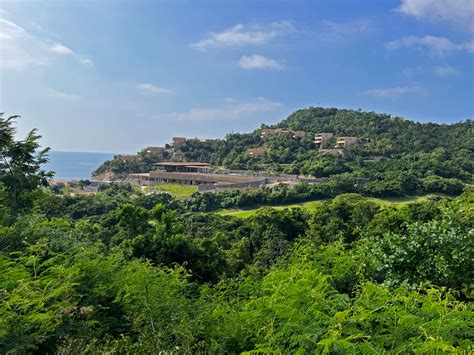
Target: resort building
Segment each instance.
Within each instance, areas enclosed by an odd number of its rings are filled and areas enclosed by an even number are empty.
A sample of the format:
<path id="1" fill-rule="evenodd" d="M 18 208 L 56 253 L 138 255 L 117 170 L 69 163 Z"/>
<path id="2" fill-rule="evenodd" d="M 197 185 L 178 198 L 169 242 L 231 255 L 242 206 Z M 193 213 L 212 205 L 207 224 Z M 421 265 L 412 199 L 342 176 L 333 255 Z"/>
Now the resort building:
<path id="1" fill-rule="evenodd" d="M 178 137 L 174 137 L 173 136 L 171 145 L 173 148 L 177 148 L 182 145 L 187 143 L 188 142 L 196 142 L 207 143 L 214 142 L 218 141 L 218 139 L 206 138 L 194 138 Z"/>
<path id="2" fill-rule="evenodd" d="M 332 133 L 326 132 L 328 133 L 317 133 L 315 136 L 315 144 L 322 146 L 324 145 L 331 140 L 334 134 Z"/>
<path id="3" fill-rule="evenodd" d="M 171 146 L 174 148 L 176 148 L 186 143 L 187 139 L 188 138 L 182 137 L 173 137 Z"/>
<path id="4" fill-rule="evenodd" d="M 335 148 L 346 149 L 350 147 L 355 145 L 357 142 L 357 137 L 337 137 L 336 141 L 336 145 Z"/>
<path id="5" fill-rule="evenodd" d="M 210 164 L 206 163 L 194 162 L 163 162 L 155 164 L 164 168 L 164 171 L 169 172 L 191 173 L 195 173 L 197 172 L 202 173 L 206 173 L 210 172 Z"/>
<path id="6" fill-rule="evenodd" d="M 288 131 L 281 128 L 263 128 L 265 129 L 261 129 L 260 137 L 262 138 L 266 138 L 278 135 L 286 132 Z"/>
<path id="7" fill-rule="evenodd" d="M 150 146 L 146 148 L 146 152 L 149 154 L 163 154 L 163 153 L 165 149 L 164 147 L 158 147 Z"/>
<path id="8" fill-rule="evenodd" d="M 157 162 L 159 161 L 163 161 L 164 157 L 164 153 L 165 149 L 164 147 L 154 147 L 150 146 L 146 148 L 146 153 L 155 157 Z"/>
<path id="9" fill-rule="evenodd" d="M 305 137 L 306 133 L 307 132 L 298 130 L 296 131 L 292 131 L 293 135 L 293 138 L 301 138 Z"/>
<path id="10" fill-rule="evenodd" d="M 266 178 L 245 175 L 229 174 L 214 174 L 207 163 L 189 162 L 164 162 L 155 164 L 164 168 L 164 170 L 152 171 L 148 173 L 130 174 L 130 178 L 136 181 L 141 185 L 149 185 L 155 183 L 175 183 L 189 185 L 209 185 L 207 190 L 211 190 L 215 183 L 220 188 L 246 188 L 257 187 L 266 184 Z"/>
<path id="11" fill-rule="evenodd" d="M 264 155 L 266 151 L 266 148 L 262 147 L 257 147 L 259 148 L 251 148 L 247 149 L 247 154 L 253 157 L 256 157 Z"/>

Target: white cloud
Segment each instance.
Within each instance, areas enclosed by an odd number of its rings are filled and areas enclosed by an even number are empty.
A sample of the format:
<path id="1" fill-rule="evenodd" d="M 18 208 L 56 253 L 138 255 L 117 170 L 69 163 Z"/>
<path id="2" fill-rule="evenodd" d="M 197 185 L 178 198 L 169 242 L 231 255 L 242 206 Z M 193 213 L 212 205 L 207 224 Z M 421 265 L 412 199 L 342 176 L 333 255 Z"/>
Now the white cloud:
<path id="1" fill-rule="evenodd" d="M 4 18 L 0 18 L 0 37 L 2 40 L 6 40 L 13 39 L 25 36 L 26 35 L 26 31 L 21 27 L 14 23 Z"/>
<path id="2" fill-rule="evenodd" d="M 5 18 L 6 14 L 0 11 L 0 70 L 11 70 L 20 71 L 30 67 L 46 66 L 51 65 L 57 56 L 70 55 L 77 59 L 82 64 L 89 64 L 83 62 L 79 55 L 75 54 L 73 50 L 60 43 L 52 42 L 45 40 L 33 35 L 20 26 L 9 19 Z"/>
<path id="3" fill-rule="evenodd" d="M 0 59 L 0 69 L 7 70 L 15 70 L 19 71 L 30 66 L 36 66 L 47 65 L 49 61 L 46 55 L 43 47 L 41 43 L 27 33 L 24 28 L 4 18 L 0 18 L 0 50 L 1 54 Z"/>
<path id="4" fill-rule="evenodd" d="M 244 69 L 272 69 L 281 70 L 285 68 L 280 64 L 277 60 L 266 57 L 258 54 L 253 54 L 255 55 L 243 56 L 241 57 L 238 63 L 239 66 Z"/>
<path id="5" fill-rule="evenodd" d="M 443 65 L 441 66 L 418 66 L 414 67 L 406 68 L 402 70 L 402 74 L 407 77 L 411 79 L 417 76 L 424 75 L 422 76 L 428 75 L 432 76 L 433 75 L 443 78 L 459 76 L 462 73 L 454 67 L 447 65 Z"/>
<path id="6" fill-rule="evenodd" d="M 80 60 L 80 63 L 84 66 L 88 67 L 92 67 L 94 65 L 92 61 L 91 60 L 87 58 L 84 58 Z"/>
<path id="7" fill-rule="evenodd" d="M 447 77 L 451 77 L 458 76 L 460 75 L 460 71 L 448 65 L 444 65 L 446 66 L 437 66 L 433 68 L 433 71 L 436 76 L 444 78 Z"/>
<path id="8" fill-rule="evenodd" d="M 425 19 L 433 21 L 440 21 L 452 24 L 464 30 L 474 30 L 474 5 L 472 0 L 403 0 L 396 10 L 406 15 L 415 17 L 419 19 Z"/>
<path id="9" fill-rule="evenodd" d="M 466 42 L 461 45 L 461 48 L 469 52 L 474 53 L 474 40 L 469 41 L 471 42 Z"/>
<path id="10" fill-rule="evenodd" d="M 50 88 L 48 89 L 49 95 L 50 96 L 56 98 L 68 100 L 76 100 L 81 98 L 81 96 L 74 94 L 58 91 Z"/>
<path id="11" fill-rule="evenodd" d="M 281 103 L 271 101 L 262 97 L 258 97 L 250 101 L 240 101 L 229 98 L 226 99 L 224 105 L 219 107 L 203 108 L 193 108 L 188 111 L 182 112 L 174 112 L 155 115 L 154 118 L 161 119 L 166 119 L 184 121 L 206 121 L 229 120 L 237 120 L 259 112 L 269 112 L 281 107 Z"/>
<path id="12" fill-rule="evenodd" d="M 322 23 L 323 28 L 334 35 L 341 36 L 345 36 L 367 32 L 371 30 L 370 22 L 366 20 L 357 20 L 346 22 L 333 22 L 335 21 L 323 20 Z"/>
<path id="13" fill-rule="evenodd" d="M 190 46 L 195 49 L 204 52 L 211 48 L 238 47 L 253 45 L 260 45 L 265 44 L 277 37 L 282 36 L 295 31 L 295 29 L 288 21 L 283 21 L 279 22 L 275 22 L 265 25 L 248 25 L 238 24 L 221 32 L 211 33 Z"/>
<path id="14" fill-rule="evenodd" d="M 146 94 L 158 94 L 163 93 L 172 94 L 175 92 L 174 91 L 166 89 L 147 83 L 143 83 L 136 86 L 137 89 Z"/>
<path id="15" fill-rule="evenodd" d="M 62 44 L 58 43 L 53 43 L 49 48 L 49 50 L 55 53 L 62 55 L 73 55 L 74 53 L 71 49 L 67 47 Z"/>
<path id="16" fill-rule="evenodd" d="M 365 91 L 364 94 L 375 97 L 383 98 L 387 98 L 394 99 L 404 95 L 411 94 L 421 95 L 425 92 L 423 88 L 419 86 L 397 86 L 399 87 L 385 88 L 373 89 Z"/>
<path id="17" fill-rule="evenodd" d="M 422 37 L 413 36 L 409 36 L 386 43 L 386 48 L 390 50 L 394 50 L 402 48 L 412 48 L 425 49 L 429 50 L 432 55 L 442 56 L 453 52 L 454 51 L 463 51 L 463 50 L 471 52 L 474 50 L 474 46 L 472 42 L 468 42 L 461 44 L 456 44 L 444 37 L 438 37 L 426 35 Z"/>

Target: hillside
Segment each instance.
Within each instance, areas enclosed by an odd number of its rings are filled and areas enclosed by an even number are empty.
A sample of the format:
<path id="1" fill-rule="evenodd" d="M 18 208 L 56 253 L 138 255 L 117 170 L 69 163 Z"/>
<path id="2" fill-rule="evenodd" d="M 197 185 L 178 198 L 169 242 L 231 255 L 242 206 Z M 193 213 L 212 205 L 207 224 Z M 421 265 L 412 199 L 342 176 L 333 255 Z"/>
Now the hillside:
<path id="1" fill-rule="evenodd" d="M 262 130 L 269 127 L 265 125 L 249 134 L 228 134 L 225 140 L 210 144 L 201 143 L 189 144 L 182 148 L 185 157 L 189 159 L 200 158 L 217 165 L 222 165 L 235 168 L 254 168 L 256 163 L 260 168 L 264 168 L 266 164 L 292 164 L 291 170 L 301 170 L 302 164 L 309 161 L 318 161 L 318 148 L 314 143 L 315 134 L 323 132 L 330 132 L 337 136 L 358 136 L 359 144 L 357 149 L 353 149 L 350 156 L 380 156 L 391 158 L 398 154 L 409 153 L 430 152 L 437 148 L 444 148 L 449 153 L 455 153 L 465 149 L 471 152 L 474 145 L 474 128 L 471 120 L 450 124 L 419 123 L 388 115 L 362 111 L 344 110 L 333 108 L 307 108 L 295 112 L 274 127 L 306 132 L 304 137 L 294 137 L 290 134 L 282 134 L 267 138 L 260 138 Z M 247 148 L 266 147 L 267 151 L 263 156 L 255 157 L 247 155 Z M 462 154 L 469 154 L 463 150 Z"/>
<path id="2" fill-rule="evenodd" d="M 164 157 L 169 160 L 201 161 L 233 169 L 268 171 L 279 173 L 311 175 L 317 177 L 344 178 L 353 181 L 363 181 L 369 184 L 360 192 L 380 196 L 434 192 L 457 194 L 461 192 L 464 185 L 473 183 L 474 161 L 474 128 L 471 120 L 450 124 L 419 123 L 388 115 L 369 112 L 331 108 L 312 107 L 294 112 L 286 119 L 272 127 L 263 125 L 249 134 L 231 133 L 222 140 L 204 142 L 193 140 L 181 145 Z M 131 172 L 147 172 L 151 164 L 135 164 L 119 161 L 107 162 L 96 171 L 100 172 L 109 169 Z M 356 143 L 344 149 L 334 149 L 337 142 L 337 137 L 355 137 Z M 315 144 L 315 136 L 319 132 L 333 135 L 321 144 Z"/>

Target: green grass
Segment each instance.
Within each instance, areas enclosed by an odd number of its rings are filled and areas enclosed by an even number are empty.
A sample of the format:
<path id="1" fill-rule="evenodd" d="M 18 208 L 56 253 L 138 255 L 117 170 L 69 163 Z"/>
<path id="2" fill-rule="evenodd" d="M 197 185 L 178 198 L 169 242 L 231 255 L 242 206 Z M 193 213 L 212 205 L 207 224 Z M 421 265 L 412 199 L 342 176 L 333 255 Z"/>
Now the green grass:
<path id="1" fill-rule="evenodd" d="M 367 200 L 375 202 L 385 206 L 399 206 L 411 203 L 421 202 L 426 200 L 433 195 L 428 195 L 424 196 L 403 197 L 385 198 L 367 198 Z M 255 214 L 262 207 L 251 209 L 226 209 L 216 212 L 221 215 L 228 216 L 230 215 L 235 217 L 242 218 L 246 218 L 251 216 Z M 283 210 L 289 208 L 293 208 L 300 207 L 307 210 L 314 210 L 323 200 L 315 200 L 303 203 L 286 205 L 270 206 L 266 206 L 273 208 L 277 210 Z"/>
<path id="2" fill-rule="evenodd" d="M 145 186 L 145 191 L 157 190 L 161 191 L 165 191 L 177 197 L 188 197 L 192 195 L 193 193 L 198 191 L 198 190 L 197 186 L 191 185 L 185 185 L 169 183 L 162 183 L 157 185 L 146 187 Z"/>

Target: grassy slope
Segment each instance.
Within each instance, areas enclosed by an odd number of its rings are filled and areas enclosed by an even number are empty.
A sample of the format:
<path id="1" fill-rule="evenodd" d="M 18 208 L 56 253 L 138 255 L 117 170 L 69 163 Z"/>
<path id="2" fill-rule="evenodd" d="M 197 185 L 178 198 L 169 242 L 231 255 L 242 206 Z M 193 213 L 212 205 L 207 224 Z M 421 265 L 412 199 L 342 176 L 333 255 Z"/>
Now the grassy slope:
<path id="1" fill-rule="evenodd" d="M 188 197 L 192 195 L 193 193 L 198 191 L 198 190 L 197 186 L 191 185 L 184 185 L 169 183 L 162 183 L 160 184 L 148 187 L 145 188 L 145 191 L 157 190 L 169 192 L 171 194 L 177 197 Z"/>
<path id="2" fill-rule="evenodd" d="M 428 195 L 424 196 L 405 197 L 397 198 L 367 198 L 368 200 L 379 203 L 383 205 L 399 205 L 417 202 L 420 202 L 427 199 L 433 195 Z M 256 213 L 261 207 L 259 208 L 245 210 L 241 209 L 227 209 L 216 212 L 221 215 L 230 215 L 241 218 L 246 218 Z M 292 208 L 299 207 L 310 210 L 314 209 L 323 200 L 316 200 L 303 203 L 297 204 L 274 206 L 267 206 L 274 208 L 278 210 L 282 210 L 288 208 Z"/>

